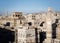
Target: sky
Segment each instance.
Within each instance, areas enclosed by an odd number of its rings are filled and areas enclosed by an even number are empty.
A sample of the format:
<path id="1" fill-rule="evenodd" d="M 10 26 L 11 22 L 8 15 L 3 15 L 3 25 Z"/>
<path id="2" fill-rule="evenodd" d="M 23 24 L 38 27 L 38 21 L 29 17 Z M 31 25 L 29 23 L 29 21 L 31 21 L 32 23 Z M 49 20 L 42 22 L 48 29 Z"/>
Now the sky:
<path id="1" fill-rule="evenodd" d="M 0 13 L 4 13 L 6 11 L 11 12 L 15 11 L 22 12 L 26 12 L 26 13 L 30 12 L 34 12 L 47 11 L 48 7 L 50 7 L 54 10 L 52 11 L 60 11 L 60 0 L 0 0 Z"/>

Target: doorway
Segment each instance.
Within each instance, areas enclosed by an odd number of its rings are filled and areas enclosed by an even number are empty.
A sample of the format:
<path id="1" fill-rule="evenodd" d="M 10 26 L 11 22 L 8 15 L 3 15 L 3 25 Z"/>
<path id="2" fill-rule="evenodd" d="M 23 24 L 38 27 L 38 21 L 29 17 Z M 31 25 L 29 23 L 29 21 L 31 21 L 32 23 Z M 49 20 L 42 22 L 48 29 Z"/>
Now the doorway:
<path id="1" fill-rule="evenodd" d="M 9 42 L 13 43 L 15 39 L 15 32 L 13 31 L 8 30 L 4 28 L 1 28 L 0 26 L 0 43 L 9 43 Z"/>
<path id="2" fill-rule="evenodd" d="M 39 35 L 40 37 L 39 40 L 40 38 L 40 43 L 43 43 L 44 39 L 46 39 L 46 32 L 42 32 L 38 33 L 41 35 Z"/>

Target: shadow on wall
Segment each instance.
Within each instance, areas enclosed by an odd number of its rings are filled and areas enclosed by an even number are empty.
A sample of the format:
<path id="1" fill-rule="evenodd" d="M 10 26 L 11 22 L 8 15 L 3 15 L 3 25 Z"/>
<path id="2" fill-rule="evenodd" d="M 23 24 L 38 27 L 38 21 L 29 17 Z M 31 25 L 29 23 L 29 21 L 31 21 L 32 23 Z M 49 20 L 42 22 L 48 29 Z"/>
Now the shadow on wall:
<path id="1" fill-rule="evenodd" d="M 54 24 L 53 22 L 52 27 L 52 37 L 53 39 L 56 38 L 56 30 L 57 24 L 56 23 L 58 23 L 58 19 L 57 18 Z"/>
<path id="2" fill-rule="evenodd" d="M 0 26 L 0 43 L 9 43 L 9 41 L 12 43 L 14 42 L 15 38 L 14 34 L 16 33 L 14 31 L 6 30 L 5 28 L 1 28 Z"/>

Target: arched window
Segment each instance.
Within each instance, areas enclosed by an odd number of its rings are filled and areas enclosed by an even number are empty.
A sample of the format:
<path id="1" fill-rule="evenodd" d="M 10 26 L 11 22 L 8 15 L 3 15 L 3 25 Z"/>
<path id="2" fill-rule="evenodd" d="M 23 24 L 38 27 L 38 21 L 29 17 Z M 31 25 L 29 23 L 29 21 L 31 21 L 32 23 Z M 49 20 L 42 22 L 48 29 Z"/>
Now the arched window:
<path id="1" fill-rule="evenodd" d="M 43 21 L 40 25 L 42 28 L 43 26 L 44 22 Z"/>
<path id="2" fill-rule="evenodd" d="M 7 21 L 6 26 L 10 26 L 10 22 L 8 22 Z"/>
<path id="3" fill-rule="evenodd" d="M 28 25 L 31 26 L 33 24 L 30 22 L 28 22 Z"/>
<path id="4" fill-rule="evenodd" d="M 20 24 L 22 24 L 22 21 L 20 19 Z"/>

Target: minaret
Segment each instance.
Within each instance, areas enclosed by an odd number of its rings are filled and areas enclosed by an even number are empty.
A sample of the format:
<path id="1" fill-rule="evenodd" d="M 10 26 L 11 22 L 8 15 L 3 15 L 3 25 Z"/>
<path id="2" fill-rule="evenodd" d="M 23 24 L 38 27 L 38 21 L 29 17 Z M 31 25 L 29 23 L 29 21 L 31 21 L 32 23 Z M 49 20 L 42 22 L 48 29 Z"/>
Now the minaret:
<path id="1" fill-rule="evenodd" d="M 8 17 L 8 11 L 5 11 L 5 17 Z"/>
<path id="2" fill-rule="evenodd" d="M 52 12 L 50 7 L 49 6 L 48 11 L 46 19 L 46 23 L 47 27 L 46 30 L 47 28 L 46 37 L 47 38 L 51 39 L 52 37 L 52 23 L 51 16 L 51 12 Z"/>
<path id="3" fill-rule="evenodd" d="M 52 23 L 51 16 L 51 12 L 52 12 L 50 7 L 49 6 L 48 11 L 46 17 L 46 38 L 44 42 L 47 43 L 51 43 L 52 41 Z"/>
<path id="4" fill-rule="evenodd" d="M 52 12 L 51 8 L 49 6 L 48 8 L 48 12 Z"/>

